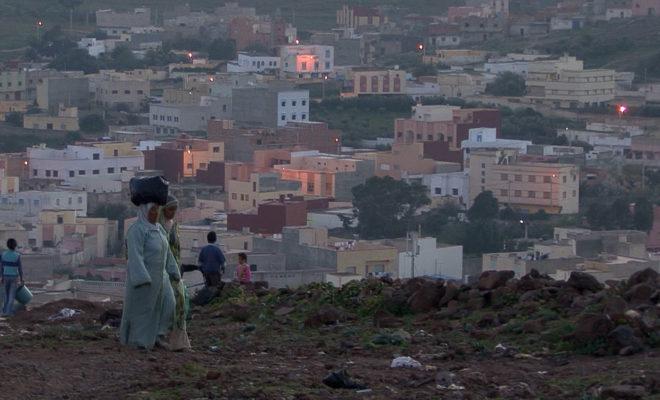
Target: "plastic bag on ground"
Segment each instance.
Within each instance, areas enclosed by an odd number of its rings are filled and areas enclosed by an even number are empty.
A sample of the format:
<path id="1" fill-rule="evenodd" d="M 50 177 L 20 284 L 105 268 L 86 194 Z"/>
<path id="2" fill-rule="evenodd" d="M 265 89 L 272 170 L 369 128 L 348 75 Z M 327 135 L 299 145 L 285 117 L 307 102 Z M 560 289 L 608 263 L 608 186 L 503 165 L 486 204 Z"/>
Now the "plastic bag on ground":
<path id="1" fill-rule="evenodd" d="M 62 308 L 57 314 L 53 315 L 48 318 L 49 321 L 65 319 L 67 319 L 71 318 L 76 315 L 82 313 L 82 311 L 68 308 Z"/>
<path id="2" fill-rule="evenodd" d="M 398 357 L 393 360 L 391 364 L 391 368 L 407 368 L 420 369 L 423 365 L 419 362 L 410 357 Z"/>

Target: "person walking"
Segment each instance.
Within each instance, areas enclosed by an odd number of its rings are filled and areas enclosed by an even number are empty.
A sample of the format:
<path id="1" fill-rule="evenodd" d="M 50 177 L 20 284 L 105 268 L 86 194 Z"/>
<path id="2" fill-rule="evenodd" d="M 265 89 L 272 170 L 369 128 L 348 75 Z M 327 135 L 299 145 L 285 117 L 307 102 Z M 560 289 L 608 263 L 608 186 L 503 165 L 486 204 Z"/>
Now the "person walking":
<path id="1" fill-rule="evenodd" d="M 206 287 L 216 287 L 220 285 L 222 276 L 225 270 L 226 259 L 221 249 L 217 244 L 217 237 L 216 232 L 212 231 L 207 234 L 207 240 L 208 244 L 201 249 L 198 259 L 200 270 L 204 277 Z"/>
<path id="2" fill-rule="evenodd" d="M 160 207 L 154 203 L 138 205 L 138 220 L 128 229 L 126 242 L 128 255 L 126 289 L 120 332 L 120 340 L 122 344 L 137 348 L 152 349 L 156 344 L 170 350 L 168 339 L 173 326 L 176 304 L 171 282 L 180 280 L 179 270 L 169 245 L 166 232 L 158 222 L 159 211 Z"/>
<path id="3" fill-rule="evenodd" d="M 8 250 L 2 253 L 0 262 L 1 268 L 2 283 L 4 288 L 3 316 L 9 316 L 14 314 L 13 306 L 19 281 L 21 286 L 23 283 L 23 274 L 20 254 L 16 251 L 17 245 L 17 241 L 11 237 L 6 244 Z"/>

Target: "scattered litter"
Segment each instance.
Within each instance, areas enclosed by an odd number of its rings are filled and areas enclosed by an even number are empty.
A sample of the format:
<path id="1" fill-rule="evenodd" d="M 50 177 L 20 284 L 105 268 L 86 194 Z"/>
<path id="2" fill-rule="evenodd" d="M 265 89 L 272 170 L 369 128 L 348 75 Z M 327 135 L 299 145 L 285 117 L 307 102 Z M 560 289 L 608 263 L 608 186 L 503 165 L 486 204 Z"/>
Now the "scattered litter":
<path id="1" fill-rule="evenodd" d="M 451 383 L 453 384 L 447 385 L 449 386 L 437 385 L 437 389 L 444 390 L 456 391 L 465 390 L 465 387 L 463 386 L 458 385 Z"/>
<path id="2" fill-rule="evenodd" d="M 219 347 L 220 346 L 210 346 L 209 349 L 209 351 L 214 352 L 218 352 L 220 350 Z"/>
<path id="3" fill-rule="evenodd" d="M 507 347 L 501 343 L 495 346 L 494 351 L 494 352 L 496 356 L 505 357 L 511 357 L 515 356 L 517 352 L 515 348 Z"/>
<path id="4" fill-rule="evenodd" d="M 536 357 L 530 354 L 523 353 L 519 353 L 514 355 L 514 358 L 519 359 L 529 359 L 538 360 L 541 358 L 537 357 Z"/>
<path id="5" fill-rule="evenodd" d="M 328 376 L 326 376 L 322 381 L 325 385 L 335 389 L 346 389 L 365 390 L 369 388 L 359 383 L 353 381 L 350 377 L 345 369 L 344 369 L 330 373 Z"/>
<path id="6" fill-rule="evenodd" d="M 538 374 L 543 375 L 545 375 L 549 372 L 547 371 L 537 371 Z"/>
<path id="7" fill-rule="evenodd" d="M 357 390 L 356 393 L 359 394 L 366 394 L 374 392 L 371 390 L 373 389 L 364 389 L 360 390 Z"/>
<path id="8" fill-rule="evenodd" d="M 422 364 L 419 362 L 410 357 L 398 357 L 393 360 L 391 364 L 391 368 L 409 368 L 418 369 L 422 368 Z"/>
<path id="9" fill-rule="evenodd" d="M 82 311 L 68 308 L 63 308 L 56 314 L 49 317 L 48 318 L 49 321 L 59 320 L 72 318 L 74 316 L 82 313 Z"/>

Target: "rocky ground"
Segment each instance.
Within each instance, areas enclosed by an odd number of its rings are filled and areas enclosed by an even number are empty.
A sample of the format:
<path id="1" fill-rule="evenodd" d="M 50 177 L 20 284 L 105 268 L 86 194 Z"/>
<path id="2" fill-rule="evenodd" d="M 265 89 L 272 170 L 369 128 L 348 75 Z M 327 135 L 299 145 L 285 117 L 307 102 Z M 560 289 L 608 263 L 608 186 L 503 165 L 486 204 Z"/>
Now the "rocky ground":
<path id="1" fill-rule="evenodd" d="M 477 284 L 460 286 L 421 279 L 402 281 L 374 280 L 352 283 L 339 290 L 320 284 L 291 291 L 228 285 L 211 304 L 195 307 L 188 329 L 194 347 L 192 352 L 141 351 L 124 348 L 118 344 L 115 311 L 117 304 L 102 305 L 76 301 L 62 301 L 20 313 L 15 319 L 0 321 L 0 390 L 2 399 L 583 399 L 660 399 L 660 342 L 659 297 L 660 279 L 650 269 L 636 274 L 627 282 L 602 285 L 588 274 L 576 273 L 565 283 L 534 273 L 517 280 L 508 272 L 485 272 Z M 413 368 L 391 368 L 392 361 L 399 356 L 412 357 Z M 48 321 L 64 307 L 83 311 L 72 317 Z"/>

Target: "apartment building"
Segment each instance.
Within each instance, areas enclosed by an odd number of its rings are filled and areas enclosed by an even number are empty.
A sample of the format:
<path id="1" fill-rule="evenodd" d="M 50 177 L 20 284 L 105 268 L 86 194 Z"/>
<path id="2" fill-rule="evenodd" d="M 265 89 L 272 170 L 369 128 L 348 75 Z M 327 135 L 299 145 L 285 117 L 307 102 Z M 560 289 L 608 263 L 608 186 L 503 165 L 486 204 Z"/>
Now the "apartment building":
<path id="1" fill-rule="evenodd" d="M 23 127 L 28 129 L 43 130 L 50 130 L 74 132 L 79 130 L 78 107 L 66 107 L 61 103 L 58 112 L 54 115 L 46 113 L 42 114 L 25 114 L 23 117 Z"/>
<path id="2" fill-rule="evenodd" d="M 289 45 L 280 47 L 281 69 L 284 76 L 292 78 L 301 78 L 305 79 L 316 78 L 332 75 L 334 70 L 334 47 L 330 46 L 316 45 Z"/>
<path id="3" fill-rule="evenodd" d="M 651 16 L 655 16 L 660 15 L 660 0 L 633 0 L 632 5 L 632 15 L 636 17 Z"/>
<path id="4" fill-rule="evenodd" d="M 415 277 L 441 277 L 444 279 L 463 281 L 464 276 L 463 267 L 463 247 L 438 243 L 436 238 L 430 237 L 418 237 L 414 235 L 409 239 L 396 240 L 393 245 L 399 249 L 398 262 L 398 275 L 400 279 L 407 279 Z"/>
<path id="5" fill-rule="evenodd" d="M 226 209 L 230 211 L 244 211 L 256 208 L 261 204 L 271 201 L 303 195 L 300 182 L 294 181 L 285 181 L 280 178 L 279 174 L 270 172 L 252 172 L 244 176 L 231 175 L 234 171 L 225 170 L 227 183 L 225 191 L 227 194 L 226 205 Z"/>
<path id="6" fill-rule="evenodd" d="M 32 68 L 27 66 L 22 68 L 0 70 L 0 100 L 17 101 L 23 101 L 34 102 L 37 97 L 37 85 L 41 84 L 45 78 L 60 76 L 70 76 L 77 73 L 66 72 L 62 72 L 54 70 Z"/>
<path id="7" fill-rule="evenodd" d="M 237 59 L 236 61 L 227 62 L 227 72 L 244 73 L 271 73 L 279 71 L 281 59 L 278 57 L 272 56 L 265 54 L 241 52 L 238 52 Z"/>
<path id="8" fill-rule="evenodd" d="M 235 41 L 237 49 L 241 51 L 245 50 L 252 45 L 258 44 L 270 49 L 283 45 L 294 43 L 297 37 L 297 29 L 285 20 L 279 17 L 274 18 L 266 16 L 238 16 L 231 19 L 228 24 L 227 33 L 228 37 Z"/>
<path id="9" fill-rule="evenodd" d="M 100 10 L 96 11 L 96 25 L 103 30 L 112 35 L 117 35 L 122 33 L 127 28 L 129 29 L 133 27 L 146 27 L 151 26 L 151 10 L 148 8 L 136 8 L 131 12 L 119 12 L 108 9 Z"/>
<path id="10" fill-rule="evenodd" d="M 232 213 L 227 215 L 227 230 L 242 231 L 247 228 L 251 233 L 260 234 L 280 234 L 285 226 L 307 226 L 307 202 L 301 199 L 286 199 L 259 204 L 255 213 L 254 211 L 242 213 Z"/>
<path id="11" fill-rule="evenodd" d="M 300 122 L 304 123 L 309 121 L 309 91 L 286 88 L 268 87 L 257 87 L 253 88 L 238 88 L 232 90 L 232 118 L 237 126 L 250 127 L 265 127 L 272 128 L 283 127 L 292 122 Z"/>
<path id="12" fill-rule="evenodd" d="M 0 169 L 0 195 L 4 195 L 8 194 L 17 193 L 19 190 L 19 178 L 14 176 L 6 176 L 6 169 Z"/>
<path id="13" fill-rule="evenodd" d="M 368 68 L 353 68 L 351 71 L 353 89 L 351 93 L 353 96 L 368 95 L 401 95 L 406 93 L 406 72 L 398 69 L 391 70 L 387 70 Z"/>
<path id="14" fill-rule="evenodd" d="M 0 195 L 0 215 L 2 219 L 23 222 L 34 221 L 41 211 L 46 210 L 75 210 L 77 216 L 84 217 L 87 215 L 87 193 L 82 191 L 70 190 L 59 190 L 43 191 L 30 190 L 26 191 L 17 191 Z"/>
<path id="15" fill-rule="evenodd" d="M 349 201 L 353 200 L 352 188 L 361 184 L 374 175 L 374 161 L 368 160 L 356 159 L 349 157 L 320 153 L 318 150 L 308 151 L 291 152 L 289 163 L 274 165 L 274 169 L 278 172 L 283 180 L 299 182 L 303 193 L 307 195 L 329 197 L 339 201 Z"/>
<path id="16" fill-rule="evenodd" d="M 186 136 L 182 136 L 171 142 L 165 142 L 157 146 L 150 150 L 143 151 L 145 159 L 145 168 L 149 170 L 154 170 L 163 171 L 164 176 L 171 182 L 181 182 L 183 179 L 196 177 L 198 172 L 207 170 L 212 163 L 224 162 L 224 143 L 220 142 L 191 138 Z"/>
<path id="17" fill-rule="evenodd" d="M 82 73 L 67 73 L 67 76 L 54 76 L 42 79 L 36 86 L 36 100 L 40 109 L 53 113 L 57 111 L 61 104 L 67 107 L 76 107 L 81 109 L 85 109 L 89 108 L 91 98 L 90 93 L 90 83 L 87 77 L 82 76 Z"/>
<path id="18" fill-rule="evenodd" d="M 96 91 L 96 104 L 108 108 L 127 109 L 124 111 L 140 111 L 146 104 L 150 95 L 150 82 L 144 79 L 128 77 L 128 76 L 113 74 L 108 74 L 99 82 L 97 82 Z"/>
<path id="19" fill-rule="evenodd" d="M 651 167 L 660 167 L 660 139 L 653 136 L 636 136 L 631 139 L 631 145 L 629 150 L 624 150 L 624 155 L 626 162 L 631 163 L 640 164 Z"/>
<path id="20" fill-rule="evenodd" d="M 461 144 L 461 148 L 463 152 L 463 164 L 465 172 L 470 170 L 470 156 L 471 152 L 481 150 L 488 150 L 507 149 L 516 150 L 518 154 L 526 154 L 528 147 L 532 145 L 531 141 L 504 139 L 497 138 L 497 130 L 493 128 L 473 128 L 468 131 L 469 136 L 467 140 L 463 140 Z"/>
<path id="21" fill-rule="evenodd" d="M 529 64 L 526 80 L 528 99 L 534 103 L 551 105 L 557 108 L 575 108 L 602 105 L 614 99 L 616 92 L 615 71 L 607 69 L 584 69 L 583 62 L 574 57 L 564 56 L 557 60 L 537 61 Z"/>
<path id="22" fill-rule="evenodd" d="M 118 179 L 123 171 L 135 171 L 144 169 L 144 157 L 142 153 L 134 149 L 132 143 L 116 142 L 99 142 L 79 145 L 69 145 L 62 150 L 48 148 L 44 145 L 33 146 L 27 149 L 28 167 L 31 171 L 30 177 L 36 179 L 59 180 L 70 181 L 79 178 L 90 178 L 94 179 L 105 178 Z"/>
<path id="23" fill-rule="evenodd" d="M 481 192 L 490 191 L 503 204 L 507 204 L 513 208 L 532 213 L 542 209 L 549 214 L 574 214 L 578 212 L 579 202 L 579 169 L 576 165 L 538 162 L 521 162 L 517 160 L 517 153 L 513 150 L 482 150 L 471 153 L 470 184 L 470 205 Z"/>
<path id="24" fill-rule="evenodd" d="M 340 28 L 351 29 L 358 32 L 374 30 L 378 30 L 388 23 L 388 17 L 376 8 L 361 6 L 353 6 L 345 5 L 336 12 L 336 23 Z"/>
<path id="25" fill-rule="evenodd" d="M 232 108 L 231 98 L 224 98 L 200 96 L 200 102 L 197 104 L 161 104 L 151 103 L 149 107 L 150 123 L 156 134 L 169 135 L 175 135 L 180 133 L 206 131 L 209 122 L 216 120 L 223 120 L 230 119 Z"/>

